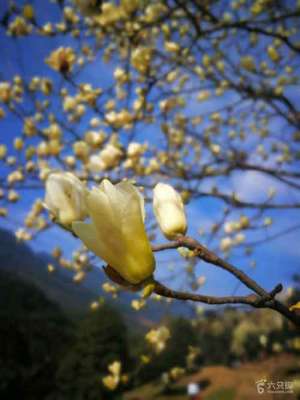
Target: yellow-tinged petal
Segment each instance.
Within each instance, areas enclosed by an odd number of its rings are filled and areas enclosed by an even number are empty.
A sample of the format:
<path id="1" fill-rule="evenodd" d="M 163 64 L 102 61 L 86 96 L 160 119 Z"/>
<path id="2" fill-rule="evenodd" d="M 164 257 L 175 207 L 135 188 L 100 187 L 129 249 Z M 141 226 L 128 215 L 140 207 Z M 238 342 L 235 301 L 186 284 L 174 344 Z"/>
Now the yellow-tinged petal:
<path id="1" fill-rule="evenodd" d="M 134 186 L 128 182 L 121 182 L 116 185 L 116 187 L 119 189 L 123 191 L 129 195 L 137 195 L 140 203 L 141 213 L 142 213 L 143 221 L 145 221 L 145 205 L 144 198 L 138 189 Z"/>
<path id="2" fill-rule="evenodd" d="M 90 249 L 94 253 L 100 258 L 107 262 L 108 264 L 112 265 L 118 261 L 118 257 L 114 246 L 107 246 L 107 242 L 102 241 L 103 236 L 98 234 L 98 232 L 94 225 L 81 222 L 77 221 L 72 224 L 72 229 L 75 234 L 79 237 L 89 250 Z M 104 235 L 108 233 L 106 229 Z"/>
<path id="3" fill-rule="evenodd" d="M 47 207 L 58 222 L 63 225 L 70 225 L 73 221 L 85 219 L 87 215 L 85 203 L 86 188 L 76 176 L 68 172 L 61 172 L 53 172 L 47 177 L 46 185 L 45 206 Z"/>
<path id="4" fill-rule="evenodd" d="M 115 376 L 119 376 L 121 372 L 121 365 L 120 361 L 114 361 L 113 363 L 108 366 L 108 368 L 109 372 L 110 372 Z"/>
<path id="5" fill-rule="evenodd" d="M 87 197 L 87 208 L 93 224 L 99 236 L 104 241 L 105 245 L 110 247 L 113 254 L 119 253 L 123 253 L 125 249 L 123 241 L 122 232 L 120 228 L 121 222 L 121 216 L 122 214 L 116 205 L 117 203 L 117 199 L 112 200 L 112 196 L 108 197 L 106 193 L 99 189 L 93 189 Z M 110 260 L 106 260 L 108 264 L 113 265 Z"/>
<path id="6" fill-rule="evenodd" d="M 298 302 L 289 307 L 290 312 L 291 311 L 300 310 L 300 301 L 298 301 Z"/>
<path id="7" fill-rule="evenodd" d="M 159 183 L 154 187 L 153 206 L 154 213 L 161 230 L 167 239 L 171 240 L 176 238 L 179 235 L 184 235 L 187 230 L 187 224 L 183 202 L 179 193 L 171 186 L 163 183 Z"/>
<path id="8" fill-rule="evenodd" d="M 150 283 L 144 287 L 143 290 L 142 294 L 142 298 L 145 299 L 149 297 L 150 297 L 153 292 L 155 288 L 155 283 Z"/>
<path id="9" fill-rule="evenodd" d="M 112 391 L 116 389 L 119 383 L 119 377 L 111 375 L 106 375 L 102 380 L 103 383 L 106 388 Z"/>
<path id="10" fill-rule="evenodd" d="M 114 186 L 108 180 L 104 180 L 101 184 L 99 188 L 95 188 L 86 196 L 86 202 L 88 213 L 91 218 L 91 225 L 86 224 L 74 223 L 73 226 L 74 231 L 86 245 L 90 249 L 97 255 L 109 264 L 109 266 L 117 271 L 123 279 L 132 284 L 138 284 L 152 276 L 155 265 L 155 261 L 150 244 L 148 240 L 143 221 L 143 202 L 139 193 L 135 187 L 126 181 Z"/>

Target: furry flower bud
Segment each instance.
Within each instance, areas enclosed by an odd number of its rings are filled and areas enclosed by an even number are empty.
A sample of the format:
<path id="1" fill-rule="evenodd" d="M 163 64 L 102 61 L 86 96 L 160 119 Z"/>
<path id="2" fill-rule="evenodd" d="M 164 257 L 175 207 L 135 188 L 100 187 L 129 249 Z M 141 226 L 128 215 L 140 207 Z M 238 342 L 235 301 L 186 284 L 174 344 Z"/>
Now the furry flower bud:
<path id="1" fill-rule="evenodd" d="M 87 190 L 81 181 L 74 175 L 68 172 L 53 172 L 47 177 L 46 185 L 45 206 L 55 218 L 55 221 L 67 227 L 71 225 L 73 221 L 83 220 L 87 215 L 85 204 L 85 194 Z"/>
<path id="2" fill-rule="evenodd" d="M 171 186 L 167 184 L 162 183 L 158 183 L 154 189 L 153 203 L 153 207 L 156 218 L 161 230 L 166 237 L 166 238 L 170 240 L 175 239 L 179 235 L 185 235 L 187 228 L 187 223 L 184 208 L 183 202 L 179 193 Z"/>

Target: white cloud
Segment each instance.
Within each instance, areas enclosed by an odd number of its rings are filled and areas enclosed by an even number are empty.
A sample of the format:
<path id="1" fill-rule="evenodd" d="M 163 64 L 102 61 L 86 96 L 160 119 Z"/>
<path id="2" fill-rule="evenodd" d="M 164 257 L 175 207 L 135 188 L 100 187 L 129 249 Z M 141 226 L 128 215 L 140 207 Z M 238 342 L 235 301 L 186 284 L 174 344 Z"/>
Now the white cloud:
<path id="1" fill-rule="evenodd" d="M 280 197 L 285 193 L 284 186 L 270 177 L 259 172 L 255 171 L 248 171 L 244 172 L 240 172 L 233 175 L 231 180 L 233 189 L 243 201 L 263 201 L 267 199 L 269 190 L 274 189 L 276 190 L 276 195 Z"/>

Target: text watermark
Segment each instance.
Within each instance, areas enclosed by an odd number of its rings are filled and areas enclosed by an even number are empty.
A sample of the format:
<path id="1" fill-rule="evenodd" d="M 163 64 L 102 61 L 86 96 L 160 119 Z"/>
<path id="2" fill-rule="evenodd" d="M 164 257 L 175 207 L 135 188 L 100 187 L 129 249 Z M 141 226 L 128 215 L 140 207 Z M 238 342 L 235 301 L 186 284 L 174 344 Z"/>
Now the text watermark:
<path id="1" fill-rule="evenodd" d="M 255 382 L 258 394 L 270 393 L 275 394 L 289 394 L 293 393 L 293 382 L 291 381 L 269 381 L 266 379 L 261 379 Z"/>

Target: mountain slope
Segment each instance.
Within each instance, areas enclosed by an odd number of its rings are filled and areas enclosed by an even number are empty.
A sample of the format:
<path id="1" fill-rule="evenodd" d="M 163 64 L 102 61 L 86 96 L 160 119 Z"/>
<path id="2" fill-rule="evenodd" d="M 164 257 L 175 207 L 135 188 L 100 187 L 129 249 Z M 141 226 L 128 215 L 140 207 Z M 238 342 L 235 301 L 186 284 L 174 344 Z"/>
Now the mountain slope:
<path id="1" fill-rule="evenodd" d="M 55 265 L 55 261 L 48 253 L 37 253 L 32 250 L 28 244 L 17 241 L 14 235 L 10 232 L 0 228 L 0 270 L 9 271 L 25 281 L 33 283 L 43 291 L 48 298 L 59 303 L 63 310 L 68 314 L 75 317 L 84 315 L 88 310 L 91 302 L 96 300 L 100 296 L 106 297 L 107 301 L 112 302 L 121 312 L 126 314 L 126 318 L 130 323 L 139 321 L 139 325 L 148 326 L 160 320 L 163 316 L 172 314 L 190 316 L 192 311 L 184 302 L 174 302 L 170 304 L 149 301 L 146 308 L 142 312 L 138 313 L 131 308 L 131 300 L 137 297 L 130 292 L 122 291 L 118 299 L 113 301 L 110 295 L 103 294 L 101 287 L 103 282 L 107 280 L 101 269 L 95 268 L 87 274 L 86 280 L 82 284 L 77 285 L 72 281 L 73 273 L 58 266 L 55 272 L 50 274 L 47 269 L 48 262 Z"/>
<path id="2" fill-rule="evenodd" d="M 79 315 L 86 312 L 88 306 L 95 298 L 97 294 L 83 286 L 74 284 L 71 279 L 71 273 L 62 270 L 58 268 L 55 273 L 49 274 L 47 270 L 47 264 L 54 261 L 49 255 L 36 253 L 26 244 L 18 242 L 13 234 L 0 228 L 0 269 L 3 271 L 8 271 L 16 275 L 23 280 L 34 284 L 44 292 L 48 298 L 57 302 L 61 305 L 64 310 L 70 314 Z"/>

